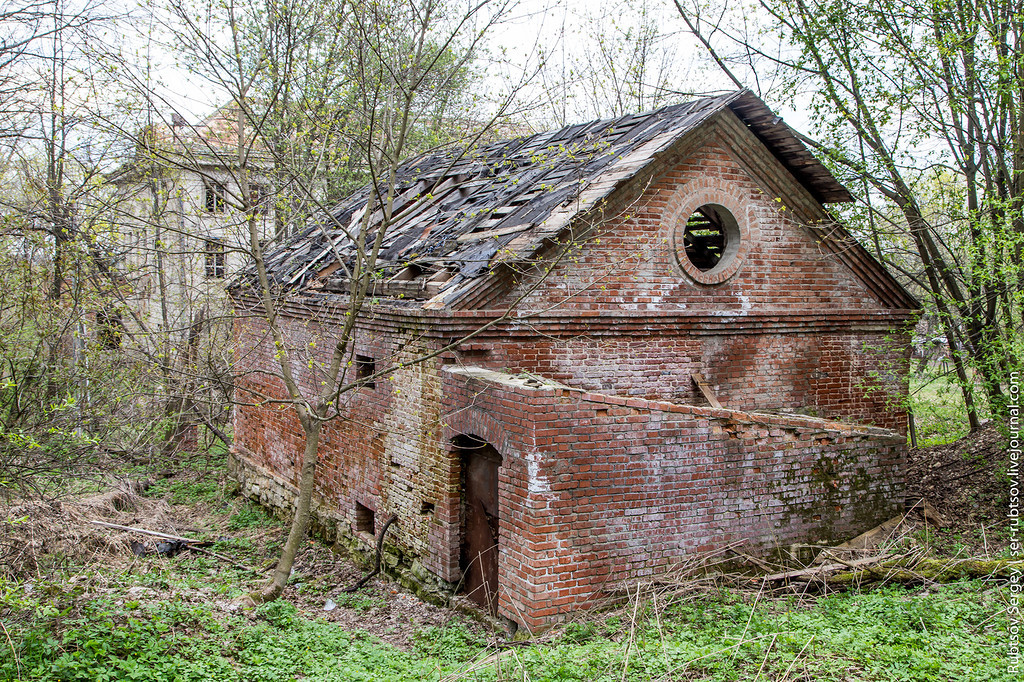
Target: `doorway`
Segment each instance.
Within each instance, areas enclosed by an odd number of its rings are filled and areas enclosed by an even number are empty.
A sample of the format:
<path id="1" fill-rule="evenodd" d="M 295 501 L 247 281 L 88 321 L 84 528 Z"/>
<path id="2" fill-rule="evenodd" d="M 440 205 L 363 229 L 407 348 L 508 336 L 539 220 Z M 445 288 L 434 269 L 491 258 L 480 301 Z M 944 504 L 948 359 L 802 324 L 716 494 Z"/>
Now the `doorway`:
<path id="1" fill-rule="evenodd" d="M 478 437 L 462 435 L 455 438 L 454 444 L 460 458 L 461 470 L 461 494 L 460 567 L 463 577 L 462 592 L 494 616 L 497 612 L 498 600 L 498 560 L 500 549 L 498 482 L 498 473 L 502 460 L 500 455 L 493 446 Z"/>

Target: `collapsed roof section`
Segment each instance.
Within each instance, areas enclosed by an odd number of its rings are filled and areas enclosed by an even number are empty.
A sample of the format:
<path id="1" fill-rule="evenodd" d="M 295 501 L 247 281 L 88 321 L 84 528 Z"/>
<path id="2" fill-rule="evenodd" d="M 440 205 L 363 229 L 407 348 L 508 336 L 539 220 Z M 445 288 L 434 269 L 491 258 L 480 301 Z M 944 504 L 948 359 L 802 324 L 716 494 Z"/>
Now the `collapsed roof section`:
<path id="1" fill-rule="evenodd" d="M 808 151 L 789 127 L 750 91 L 741 90 L 643 113 L 570 126 L 554 131 L 495 143 L 472 150 L 448 150 L 417 157 L 399 167 L 392 216 L 383 239 L 375 274 L 385 286 L 377 285 L 374 291 L 432 308 L 451 305 L 497 262 L 520 262 L 533 256 L 547 241 L 555 238 L 577 217 L 598 204 L 686 134 L 729 107 L 810 192 L 822 202 L 850 201 L 850 194 Z M 314 225 L 266 256 L 269 276 L 284 291 L 304 290 L 343 294 L 348 292 L 347 267 L 356 259 L 354 237 L 360 233 L 371 191 L 368 186 L 331 211 L 331 219 Z M 385 216 L 378 206 L 368 220 L 369 235 L 377 235 Z M 235 283 L 243 287 L 253 273 L 248 272 Z"/>

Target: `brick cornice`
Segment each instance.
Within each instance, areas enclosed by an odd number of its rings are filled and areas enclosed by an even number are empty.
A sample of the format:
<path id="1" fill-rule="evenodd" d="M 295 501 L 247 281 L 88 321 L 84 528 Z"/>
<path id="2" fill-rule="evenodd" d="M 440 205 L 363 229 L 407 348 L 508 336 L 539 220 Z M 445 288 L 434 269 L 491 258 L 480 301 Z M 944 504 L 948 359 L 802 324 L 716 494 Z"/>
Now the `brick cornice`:
<path id="1" fill-rule="evenodd" d="M 594 310 L 530 312 L 522 311 L 515 313 L 507 320 L 482 333 L 483 337 L 571 336 L 576 335 L 642 336 L 689 335 L 823 333 L 857 331 L 886 332 L 902 329 L 917 313 L 912 310 L 884 310 L 840 309 L 794 312 L 784 310 L 708 311 L 678 310 Z M 418 330 L 425 336 L 446 339 L 467 334 L 502 316 L 503 310 L 429 310 L 383 306 L 368 306 L 362 313 L 359 327 L 386 330 Z M 311 319 L 321 323 L 340 323 L 347 308 L 337 301 L 307 299 L 303 301 L 290 301 L 281 305 L 280 314 L 299 319 Z M 236 315 L 244 315 L 258 307 L 257 299 L 235 295 Z"/>

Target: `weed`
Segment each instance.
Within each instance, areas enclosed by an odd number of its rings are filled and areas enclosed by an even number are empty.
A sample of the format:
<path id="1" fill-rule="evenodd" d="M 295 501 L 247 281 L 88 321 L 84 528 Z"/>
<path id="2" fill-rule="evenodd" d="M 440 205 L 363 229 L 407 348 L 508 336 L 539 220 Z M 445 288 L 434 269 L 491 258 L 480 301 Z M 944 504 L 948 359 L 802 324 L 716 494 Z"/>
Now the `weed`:
<path id="1" fill-rule="evenodd" d="M 567 625 L 562 635 L 562 641 L 572 644 L 583 644 L 590 641 L 599 636 L 598 628 L 594 622 L 574 622 Z"/>
<path id="2" fill-rule="evenodd" d="M 821 680 L 886 680 L 1011 679 L 1000 642 L 1007 624 L 1001 604 L 1007 592 L 979 582 L 951 584 L 920 593 L 892 586 L 864 593 L 836 594 L 809 604 L 790 599 L 752 601 L 737 593 L 712 593 L 679 601 L 637 604 L 620 614 L 570 625 L 551 642 L 523 646 L 497 664 L 461 675 L 464 680 L 532 679 L 537 681 L 686 679 L 729 680 L 784 677 Z M 305 619 L 293 605 L 281 600 L 258 607 L 252 616 L 217 613 L 206 603 L 165 600 L 149 603 L 63 591 L 47 595 L 38 587 L 10 581 L 0 584 L 0 613 L 10 632 L 9 656 L 0 656 L 0 680 L 197 680 L 252 681 L 290 679 L 301 673 L 306 680 L 420 680 L 466 670 L 490 651 L 485 640 L 460 624 L 424 630 L 414 638 L 412 652 L 403 652 L 362 633 L 346 632 L 328 621 Z"/>
<path id="3" fill-rule="evenodd" d="M 146 492 L 146 497 L 157 498 L 167 498 L 172 504 L 181 505 L 200 503 L 211 503 L 220 500 L 222 496 L 221 485 L 214 475 L 196 480 L 180 480 L 173 478 L 162 479 L 152 484 Z"/>
<path id="4" fill-rule="evenodd" d="M 277 628 L 286 628 L 291 626 L 295 622 L 298 612 L 295 606 L 283 600 L 276 600 L 259 606 L 256 610 L 256 615 Z"/>
<path id="5" fill-rule="evenodd" d="M 442 628 L 432 627 L 419 632 L 414 640 L 414 649 L 421 657 L 434 659 L 446 665 L 459 665 L 471 661 L 478 656 L 480 651 L 486 647 L 486 642 L 469 631 L 462 624 L 454 624 Z"/>
<path id="6" fill-rule="evenodd" d="M 342 593 L 331 598 L 339 606 L 355 610 L 361 612 L 367 612 L 384 605 L 384 598 L 370 593 L 356 592 L 358 593 Z"/>
<path id="7" fill-rule="evenodd" d="M 276 524 L 276 520 L 262 508 L 252 502 L 246 501 L 229 519 L 227 525 L 228 529 L 233 530 L 239 530 L 247 528 L 272 526 Z"/>

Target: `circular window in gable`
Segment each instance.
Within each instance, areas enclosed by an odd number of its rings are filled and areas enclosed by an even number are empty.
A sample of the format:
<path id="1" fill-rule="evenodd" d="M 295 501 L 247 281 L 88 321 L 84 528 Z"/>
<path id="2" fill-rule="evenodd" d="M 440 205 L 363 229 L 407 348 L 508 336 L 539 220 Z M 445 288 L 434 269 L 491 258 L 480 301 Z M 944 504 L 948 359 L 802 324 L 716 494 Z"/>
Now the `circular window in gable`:
<path id="1" fill-rule="evenodd" d="M 732 276 L 739 267 L 742 241 L 740 228 L 734 215 L 721 204 L 707 203 L 697 207 L 676 231 L 676 251 L 678 260 L 684 271 L 697 281 L 706 284 L 718 284 Z"/>

